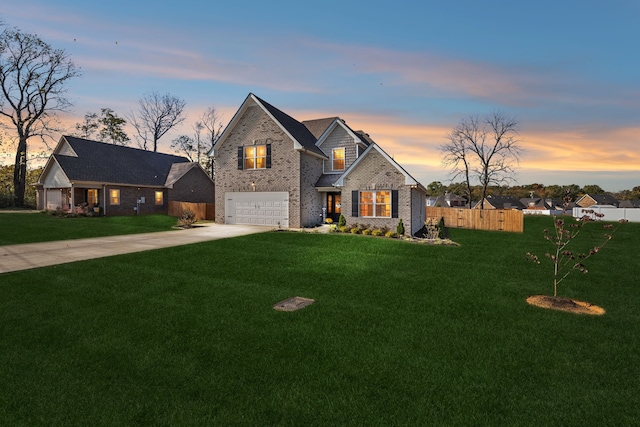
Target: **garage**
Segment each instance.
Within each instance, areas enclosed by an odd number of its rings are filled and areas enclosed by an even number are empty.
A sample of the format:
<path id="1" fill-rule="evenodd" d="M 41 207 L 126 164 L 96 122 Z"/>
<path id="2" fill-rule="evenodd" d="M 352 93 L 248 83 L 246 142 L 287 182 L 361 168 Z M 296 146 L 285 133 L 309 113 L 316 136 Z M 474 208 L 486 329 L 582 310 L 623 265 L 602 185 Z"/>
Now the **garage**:
<path id="1" fill-rule="evenodd" d="M 288 228 L 289 224 L 288 216 L 289 200 L 288 192 L 229 192 L 225 194 L 225 223 L 230 224 L 262 225 Z"/>

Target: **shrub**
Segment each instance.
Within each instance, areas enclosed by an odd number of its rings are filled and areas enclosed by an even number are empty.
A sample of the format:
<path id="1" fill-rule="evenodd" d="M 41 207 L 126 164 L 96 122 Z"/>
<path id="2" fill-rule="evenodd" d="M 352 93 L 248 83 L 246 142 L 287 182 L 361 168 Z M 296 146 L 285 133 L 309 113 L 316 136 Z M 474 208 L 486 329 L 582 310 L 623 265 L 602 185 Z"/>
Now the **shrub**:
<path id="1" fill-rule="evenodd" d="M 350 230 L 351 233 L 354 234 L 359 234 L 361 233 L 361 229 L 358 227 L 352 227 Z"/>
<path id="2" fill-rule="evenodd" d="M 335 224 L 331 224 L 329 227 L 329 232 L 338 232 L 338 226 Z"/>
<path id="3" fill-rule="evenodd" d="M 183 228 L 190 228 L 198 221 L 194 212 L 188 209 L 187 209 L 183 211 L 182 215 L 178 220 L 178 225 Z"/>
<path id="4" fill-rule="evenodd" d="M 325 218 L 324 222 L 327 224 L 333 224 L 333 222 L 332 218 Z"/>
<path id="5" fill-rule="evenodd" d="M 338 231 L 342 233 L 346 233 L 348 231 L 346 225 L 342 225 L 344 226 L 338 226 Z"/>
<path id="6" fill-rule="evenodd" d="M 346 226 L 346 220 L 343 214 L 341 214 L 339 218 L 338 225 L 339 227 L 343 227 Z"/>
<path id="7" fill-rule="evenodd" d="M 362 234 L 365 235 L 370 235 L 372 234 L 372 230 L 368 228 L 367 228 L 363 230 L 362 229 Z"/>
<path id="8" fill-rule="evenodd" d="M 441 217 L 439 222 L 438 225 L 438 238 L 443 239 L 447 238 L 446 237 L 446 235 L 445 222 L 443 217 Z"/>
<path id="9" fill-rule="evenodd" d="M 399 221 L 399 222 L 396 229 L 396 233 L 399 237 L 400 236 L 404 235 L 405 231 L 402 219 L 402 217 Z"/>
<path id="10" fill-rule="evenodd" d="M 395 237 L 395 233 L 393 231 L 389 230 L 384 234 L 385 236 L 386 237 L 391 238 Z"/>
<path id="11" fill-rule="evenodd" d="M 384 232 L 380 229 L 375 229 L 370 233 L 374 236 L 380 236 L 384 235 Z"/>

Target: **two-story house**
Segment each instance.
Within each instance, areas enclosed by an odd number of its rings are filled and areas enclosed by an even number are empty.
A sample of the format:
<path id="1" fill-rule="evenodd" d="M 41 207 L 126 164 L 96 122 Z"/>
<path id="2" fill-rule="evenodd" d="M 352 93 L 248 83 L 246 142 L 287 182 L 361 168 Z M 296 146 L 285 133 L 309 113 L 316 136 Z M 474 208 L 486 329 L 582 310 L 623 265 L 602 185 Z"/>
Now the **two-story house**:
<path id="1" fill-rule="evenodd" d="M 215 161 L 216 222 L 235 224 L 257 224 L 296 228 L 315 225 L 327 218 L 337 220 L 342 213 L 349 224 L 357 223 L 394 229 L 402 218 L 407 232 L 414 233 L 422 227 L 425 219 L 426 189 L 408 173 L 364 132 L 352 130 L 342 118 L 334 117 L 300 122 L 253 94 L 249 94 L 228 125 L 210 153 Z"/>

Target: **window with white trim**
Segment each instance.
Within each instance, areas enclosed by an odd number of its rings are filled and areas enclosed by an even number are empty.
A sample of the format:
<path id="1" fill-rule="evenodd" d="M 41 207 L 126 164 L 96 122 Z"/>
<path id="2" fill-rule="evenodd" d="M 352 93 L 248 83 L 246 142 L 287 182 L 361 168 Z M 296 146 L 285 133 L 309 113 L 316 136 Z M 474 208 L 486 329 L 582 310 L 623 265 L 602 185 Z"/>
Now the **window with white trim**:
<path id="1" fill-rule="evenodd" d="M 344 147 L 342 148 L 334 148 L 332 151 L 332 168 L 334 171 L 339 170 L 344 170 L 345 168 L 345 149 Z"/>
<path id="2" fill-rule="evenodd" d="M 391 191 L 361 191 L 359 199 L 359 216 L 364 217 L 374 217 L 391 218 Z"/>

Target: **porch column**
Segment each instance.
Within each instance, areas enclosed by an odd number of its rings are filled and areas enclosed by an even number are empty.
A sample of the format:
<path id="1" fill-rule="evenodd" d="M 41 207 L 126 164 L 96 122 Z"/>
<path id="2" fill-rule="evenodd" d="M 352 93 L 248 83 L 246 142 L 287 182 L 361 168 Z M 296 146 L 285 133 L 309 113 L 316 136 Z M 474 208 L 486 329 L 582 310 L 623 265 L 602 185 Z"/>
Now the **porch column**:
<path id="1" fill-rule="evenodd" d="M 75 213 L 75 193 L 73 183 L 71 183 L 71 190 L 70 188 L 71 196 L 70 198 L 71 202 L 71 212 L 74 213 Z"/>

